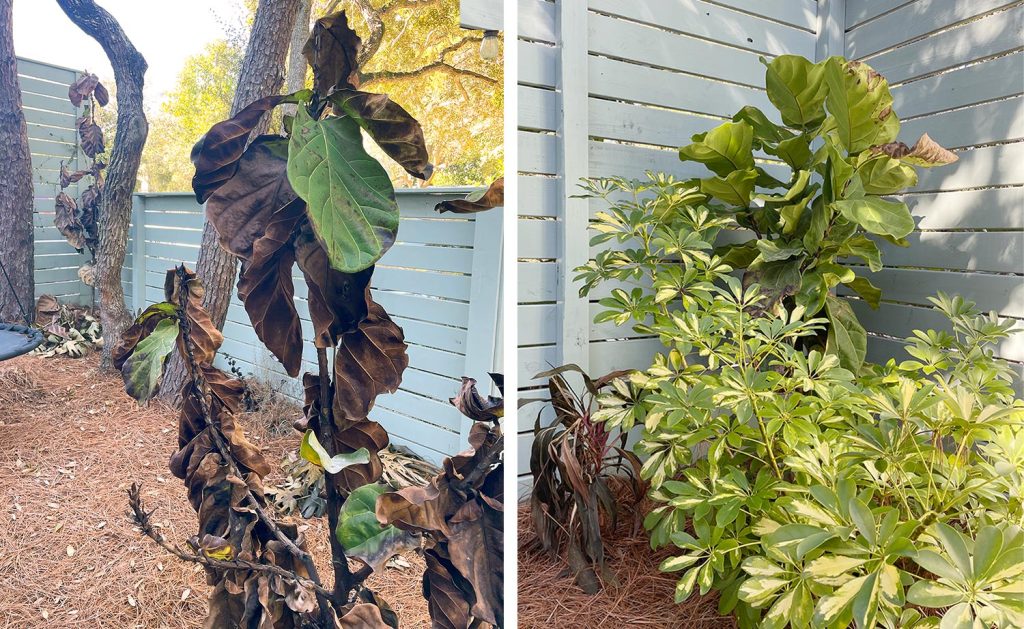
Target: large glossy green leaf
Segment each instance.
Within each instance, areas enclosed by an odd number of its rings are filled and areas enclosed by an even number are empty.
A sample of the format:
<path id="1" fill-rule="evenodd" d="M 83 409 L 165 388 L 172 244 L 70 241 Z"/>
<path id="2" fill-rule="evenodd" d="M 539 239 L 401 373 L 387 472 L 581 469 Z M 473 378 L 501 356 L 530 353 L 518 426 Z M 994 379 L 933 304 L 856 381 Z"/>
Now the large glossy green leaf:
<path id="1" fill-rule="evenodd" d="M 881 290 L 866 278 L 858 276 L 852 281 L 846 284 L 853 290 L 866 302 L 875 310 L 879 307 L 881 296 Z"/>
<path id="2" fill-rule="evenodd" d="M 852 155 L 873 146 L 886 144 L 894 141 L 900 129 L 899 119 L 892 109 L 893 100 L 886 80 L 867 65 L 856 61 L 845 61 L 836 56 L 825 61 L 825 80 L 828 87 L 826 102 L 839 142 Z"/>
<path id="3" fill-rule="evenodd" d="M 876 272 L 882 269 L 881 254 L 875 242 L 863 235 L 857 235 L 843 243 L 840 248 L 839 254 L 843 256 L 854 256 L 859 257 L 867 263 L 871 271 Z"/>
<path id="4" fill-rule="evenodd" d="M 762 63 L 766 63 L 766 84 L 768 99 L 779 109 L 783 122 L 787 125 L 804 128 L 813 127 L 821 123 L 825 117 L 824 105 L 826 93 L 824 79 L 824 62 L 816 64 L 799 55 L 782 55 L 767 63 L 762 57 Z"/>
<path id="5" fill-rule="evenodd" d="M 918 178 L 914 168 L 898 160 L 883 155 L 865 160 L 859 160 L 857 170 L 866 193 L 877 195 L 893 194 L 917 184 Z"/>
<path id="6" fill-rule="evenodd" d="M 288 178 L 296 193 L 307 202 L 308 213 L 317 236 L 325 246 L 331 265 L 341 272 L 353 273 L 369 268 L 394 242 L 399 223 L 399 212 L 392 183 L 383 167 L 364 150 L 359 124 L 349 117 L 330 117 L 322 121 L 314 120 L 300 107 L 297 112 L 289 147 Z"/>
<path id="7" fill-rule="evenodd" d="M 385 485 L 375 484 L 368 484 L 354 490 L 346 499 L 340 510 L 335 534 L 349 556 L 359 559 L 377 571 L 381 570 L 386 562 L 396 554 L 415 545 L 412 535 L 392 525 L 382 526 L 377 519 L 375 512 L 377 497 L 391 489 Z"/>
<path id="8" fill-rule="evenodd" d="M 876 234 L 890 236 L 894 238 L 904 238 L 914 230 L 914 220 L 906 204 L 902 202 L 888 201 L 878 197 L 866 197 L 859 199 L 840 200 L 833 203 L 832 207 L 849 220 L 858 224 L 869 232 Z"/>
<path id="9" fill-rule="evenodd" d="M 753 132 L 755 144 L 766 143 L 778 143 L 792 138 L 796 135 L 791 131 L 774 123 L 758 108 L 751 106 L 745 106 L 736 113 L 733 118 L 733 122 L 745 122 L 753 127 Z"/>
<path id="10" fill-rule="evenodd" d="M 149 335 L 138 342 L 130 356 L 124 362 L 121 369 L 127 393 L 140 402 L 148 401 L 155 393 L 161 378 L 166 357 L 173 351 L 178 334 L 178 322 L 176 318 L 165 318 L 160 321 Z"/>
<path id="11" fill-rule="evenodd" d="M 732 171 L 725 177 L 716 177 L 700 179 L 700 191 L 714 197 L 728 204 L 744 207 L 748 205 L 756 183 L 757 173 L 754 169 Z"/>
<path id="12" fill-rule="evenodd" d="M 825 299 L 826 312 L 831 324 L 826 343 L 826 351 L 837 356 L 842 367 L 856 373 L 863 363 L 866 355 L 866 333 L 849 304 L 845 299 L 830 296 Z M 864 510 L 857 510 L 857 523 L 859 529 L 863 525 L 867 531 L 870 527 L 873 537 L 873 520 L 869 520 L 870 510 L 866 516 Z"/>
<path id="13" fill-rule="evenodd" d="M 742 122 L 726 122 L 700 136 L 695 136 L 698 140 L 679 149 L 680 159 L 703 163 L 710 170 L 722 177 L 726 177 L 735 171 L 741 171 L 755 168 L 752 151 L 753 127 L 748 123 Z"/>

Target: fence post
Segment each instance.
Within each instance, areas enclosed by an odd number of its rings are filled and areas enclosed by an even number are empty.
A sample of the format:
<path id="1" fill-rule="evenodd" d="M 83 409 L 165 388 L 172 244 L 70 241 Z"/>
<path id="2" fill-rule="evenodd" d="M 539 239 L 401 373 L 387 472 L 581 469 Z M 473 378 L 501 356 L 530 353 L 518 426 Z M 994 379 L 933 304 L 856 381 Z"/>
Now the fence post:
<path id="1" fill-rule="evenodd" d="M 816 61 L 820 61 L 834 55 L 845 56 L 845 44 L 846 0 L 819 0 L 818 5 L 817 35 L 816 46 Z"/>
<path id="2" fill-rule="evenodd" d="M 559 170 L 562 174 L 561 181 L 562 221 L 558 292 L 560 334 L 558 340 L 560 364 L 575 363 L 586 370 L 589 362 L 590 313 L 588 300 L 580 298 L 577 287 L 573 284 L 574 269 L 589 260 L 589 240 L 588 236 L 589 200 L 569 198 L 575 193 L 577 184 L 589 175 L 588 36 L 588 3 L 575 0 L 560 0 L 557 5 L 560 68 L 557 85 L 560 96 L 560 114 L 558 122 L 558 135 L 561 140 Z"/>
<path id="3" fill-rule="evenodd" d="M 465 375 L 475 378 L 481 383 L 480 389 L 489 389 L 491 383 L 483 384 L 488 372 L 496 371 L 496 338 L 498 331 L 498 319 L 501 310 L 502 262 L 503 237 L 502 226 L 503 208 L 495 208 L 475 215 L 468 330 L 466 336 Z M 460 443 L 466 443 L 473 421 L 463 417 L 460 429 Z"/>
<path id="4" fill-rule="evenodd" d="M 146 269 L 145 246 L 145 196 L 135 194 L 131 197 L 133 202 L 132 209 L 133 245 L 132 274 L 132 295 L 133 299 L 132 308 L 136 313 L 144 309 L 146 304 L 145 293 L 145 277 Z"/>

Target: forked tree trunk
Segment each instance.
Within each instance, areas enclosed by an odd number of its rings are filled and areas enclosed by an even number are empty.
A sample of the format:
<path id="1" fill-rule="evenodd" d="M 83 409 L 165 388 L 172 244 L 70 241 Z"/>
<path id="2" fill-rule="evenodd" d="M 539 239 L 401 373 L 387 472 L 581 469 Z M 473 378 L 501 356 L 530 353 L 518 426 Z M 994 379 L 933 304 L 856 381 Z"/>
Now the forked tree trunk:
<path id="1" fill-rule="evenodd" d="M 24 323 L 20 303 L 28 313 L 34 307 L 34 268 L 33 195 L 31 159 L 13 45 L 12 0 L 0 0 L 0 146 L 3 153 L 3 174 L 0 178 L 0 259 L 14 287 L 0 274 L 0 321 Z"/>
<path id="2" fill-rule="evenodd" d="M 300 0 L 260 0 L 241 69 L 231 109 L 232 116 L 254 100 L 279 93 L 284 83 L 284 68 L 293 28 L 300 5 Z M 204 305 L 218 329 L 223 329 L 234 286 L 238 260 L 219 245 L 217 232 L 208 220 L 204 226 L 196 273 L 206 288 Z M 160 399 L 175 406 L 180 404 L 180 391 L 185 375 L 184 363 L 178 354 L 172 354 L 161 386 Z M 253 138 L 265 132 L 271 118 L 266 114 L 252 134 Z"/>
<path id="3" fill-rule="evenodd" d="M 57 0 L 58 4 L 71 21 L 101 45 L 113 68 L 116 86 L 117 120 L 115 141 L 106 175 L 99 211 L 99 241 L 96 259 L 96 280 L 100 301 L 100 320 L 103 328 L 104 344 L 101 365 L 106 368 L 111 367 L 111 350 L 119 343 L 123 333 L 132 322 L 132 316 L 125 303 L 121 275 L 125 259 L 132 205 L 132 196 L 148 131 L 148 124 L 143 107 L 144 74 L 149 66 L 111 14 L 91 0 Z"/>

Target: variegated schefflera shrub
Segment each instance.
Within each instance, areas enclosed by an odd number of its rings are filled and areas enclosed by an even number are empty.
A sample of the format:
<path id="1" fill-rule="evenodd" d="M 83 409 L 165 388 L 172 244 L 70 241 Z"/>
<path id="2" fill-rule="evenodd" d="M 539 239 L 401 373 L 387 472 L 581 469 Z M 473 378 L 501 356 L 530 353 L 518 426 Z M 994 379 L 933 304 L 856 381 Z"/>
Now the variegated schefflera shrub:
<path id="1" fill-rule="evenodd" d="M 214 587 L 207 627 L 398 627 L 397 614 L 363 583 L 396 553 L 430 537 L 424 589 L 436 627 L 501 626 L 501 432 L 497 424 L 501 404 L 482 399 L 470 383 L 452 403 L 495 421 L 471 433 L 473 452 L 447 459 L 444 473 L 427 489 L 408 497 L 425 509 L 422 522 L 434 522 L 438 529 L 409 531 L 377 522 L 377 499 L 386 497 L 379 454 L 390 442 L 384 427 L 368 418 L 377 396 L 397 390 L 409 361 L 402 330 L 372 298 L 369 287 L 374 265 L 395 241 L 400 216 L 394 188 L 382 165 L 363 148 L 364 133 L 413 176 L 428 180 L 432 171 L 419 122 L 385 95 L 361 91 L 358 85 L 360 40 L 341 11 L 317 21 L 303 52 L 313 70 L 313 89 L 259 99 L 210 129 L 193 149 L 194 189 L 224 248 L 242 260 L 237 291 L 257 335 L 293 378 L 302 370 L 303 336 L 292 277 L 295 265 L 304 274 L 318 370 L 302 374 L 305 396 L 300 455 L 323 469 L 334 577 L 331 589 L 324 587 L 292 521 L 279 521 L 268 509 L 260 479 L 270 470 L 258 449 L 246 442 L 235 420 L 242 385 L 211 365 L 222 338 L 201 306 L 202 288 L 196 276 L 182 267 L 168 273 L 167 300 L 142 312 L 118 356 L 128 392 L 141 401 L 149 399 L 159 384 L 164 359 L 176 346 L 190 367 L 180 426 L 180 451 L 171 459 L 172 470 L 186 481 L 201 524 L 190 556 L 153 531 L 135 489 L 131 509 L 142 531 L 180 558 L 205 564 Z M 296 104 L 295 116 L 284 116 L 283 133 L 251 137 L 262 116 L 282 103 Z M 479 212 L 502 203 L 500 181 L 484 194 L 438 210 Z M 362 568 L 350 568 L 349 558 L 360 560 Z"/>
<path id="2" fill-rule="evenodd" d="M 994 353 L 1015 326 L 959 297 L 939 294 L 931 303 L 949 320 L 948 330 L 916 331 L 906 344 L 907 357 L 876 365 L 865 362 L 867 336 L 837 288 L 842 284 L 873 305 L 881 295 L 849 260 L 858 258 L 871 269 L 881 268 L 878 238 L 902 245 L 915 224 L 904 203 L 884 197 L 916 183 L 915 167 L 942 165 L 956 157 L 924 136 L 911 148 L 896 141 L 899 125 L 886 81 L 864 64 L 833 58 L 816 64 L 798 57 L 779 57 L 767 64 L 767 92 L 784 125 L 750 107 L 680 150 L 682 158 L 705 163 L 715 175 L 689 182 L 652 174 L 645 182 L 608 179 L 589 182 L 588 193 L 609 205 L 596 216 L 594 244 L 618 243 L 579 271 L 585 294 L 611 283 L 597 318 L 658 338 L 666 348 L 647 370 L 636 371 L 600 397 L 595 419 L 611 430 L 642 427 L 636 447 L 655 505 L 644 520 L 653 546 L 675 549 L 660 569 L 680 573 L 675 600 L 716 591 L 722 613 L 733 613 L 742 628 L 983 628 L 1024 627 L 1024 402 L 1015 397 L 1014 371 Z M 793 169 L 789 182 L 778 181 L 760 165 L 754 150 L 780 158 Z"/>

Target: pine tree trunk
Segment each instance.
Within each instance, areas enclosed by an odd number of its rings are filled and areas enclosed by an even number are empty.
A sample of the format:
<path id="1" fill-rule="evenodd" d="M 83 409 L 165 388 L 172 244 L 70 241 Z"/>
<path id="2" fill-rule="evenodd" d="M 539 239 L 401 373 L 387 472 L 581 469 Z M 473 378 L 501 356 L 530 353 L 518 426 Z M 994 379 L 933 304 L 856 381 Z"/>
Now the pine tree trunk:
<path id="1" fill-rule="evenodd" d="M 149 66 L 111 14 L 91 0 L 56 0 L 70 20 L 102 46 L 114 71 L 116 86 L 117 120 L 115 143 L 110 156 L 99 212 L 100 237 L 96 258 L 96 282 L 99 295 L 100 321 L 103 327 L 104 345 L 101 364 L 105 369 L 111 367 L 111 351 L 120 341 L 123 333 L 132 322 L 132 316 L 125 302 L 121 275 L 125 260 L 134 191 L 142 153 L 148 133 L 148 124 L 143 107 L 144 74 Z"/>
<path id="2" fill-rule="evenodd" d="M 289 45 L 289 51 L 287 71 L 286 93 L 292 93 L 304 89 L 307 75 L 307 61 L 301 52 L 309 36 L 310 30 L 310 21 L 312 0 L 300 0 L 300 7 L 292 31 L 291 39 Z M 294 111 L 295 105 L 288 105 L 289 109 Z"/>
<path id="3" fill-rule="evenodd" d="M 300 0 L 260 0 L 242 66 L 231 109 L 232 116 L 251 102 L 260 98 L 280 93 L 284 83 L 284 68 L 293 28 L 300 5 Z M 204 305 L 218 329 L 223 329 L 234 286 L 238 260 L 219 246 L 217 232 L 208 220 L 204 226 L 196 273 L 206 288 Z M 160 399 L 174 406 L 180 405 L 180 391 L 185 375 L 184 363 L 176 353 L 171 355 L 161 386 Z M 252 139 L 265 132 L 270 118 L 267 114 L 252 133 Z"/>
<path id="4" fill-rule="evenodd" d="M 34 305 L 34 249 L 32 168 L 25 121 L 13 45 L 12 0 L 0 0 L 0 146 L 4 152 L 3 163 L 4 176 L 0 178 L 0 259 L 13 287 L 0 274 L 0 321 L 24 323 L 19 301 L 31 318 Z"/>

